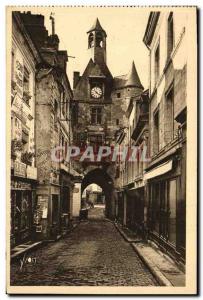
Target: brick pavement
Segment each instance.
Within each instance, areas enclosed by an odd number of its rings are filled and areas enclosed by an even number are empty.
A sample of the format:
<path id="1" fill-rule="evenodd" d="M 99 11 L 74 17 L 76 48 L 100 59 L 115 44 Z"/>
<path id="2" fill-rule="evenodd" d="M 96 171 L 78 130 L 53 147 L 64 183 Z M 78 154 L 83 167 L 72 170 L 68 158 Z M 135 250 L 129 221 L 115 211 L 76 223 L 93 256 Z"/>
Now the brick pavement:
<path id="1" fill-rule="evenodd" d="M 37 259 L 25 264 L 20 271 L 20 260 L 13 263 L 11 267 L 11 285 L 60 286 L 69 286 L 73 285 L 84 286 L 153 286 L 158 284 L 154 278 L 131 247 L 121 236 L 116 229 L 113 224 L 104 218 L 102 212 L 102 208 L 95 208 L 90 211 L 90 220 L 80 223 L 80 225 L 66 237 L 54 243 L 49 244 L 32 252 L 31 256 Z"/>

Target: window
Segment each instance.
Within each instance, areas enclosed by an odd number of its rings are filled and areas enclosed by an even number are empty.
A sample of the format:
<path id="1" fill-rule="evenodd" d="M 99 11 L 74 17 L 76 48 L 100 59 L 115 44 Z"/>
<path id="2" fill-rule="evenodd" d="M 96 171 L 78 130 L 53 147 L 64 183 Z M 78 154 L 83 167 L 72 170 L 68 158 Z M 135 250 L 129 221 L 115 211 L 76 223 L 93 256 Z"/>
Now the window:
<path id="1" fill-rule="evenodd" d="M 14 80 L 14 74 L 15 60 L 15 54 L 13 50 L 12 51 L 11 66 L 11 78 L 13 82 Z"/>
<path id="2" fill-rule="evenodd" d="M 97 153 L 99 149 L 99 146 L 102 146 L 103 142 L 103 136 L 101 135 L 90 135 L 89 138 L 89 142 L 90 146 L 92 146 L 94 150 L 95 153 Z"/>
<path id="3" fill-rule="evenodd" d="M 117 93 L 117 98 L 120 98 L 121 97 L 121 93 L 119 93 L 121 92 Z"/>
<path id="4" fill-rule="evenodd" d="M 153 134 L 153 154 L 156 154 L 159 150 L 159 111 L 157 110 L 154 115 L 154 119 Z"/>
<path id="5" fill-rule="evenodd" d="M 63 116 L 66 117 L 67 109 L 67 105 L 65 97 L 65 95 L 64 91 L 60 93 L 62 94 L 60 96 L 61 100 L 61 111 Z"/>
<path id="6" fill-rule="evenodd" d="M 164 122 L 165 126 L 164 131 L 165 142 L 166 144 L 170 142 L 173 139 L 174 135 L 174 118 L 173 114 L 174 92 L 172 87 L 169 92 L 166 94 L 165 103 L 165 118 Z"/>
<path id="7" fill-rule="evenodd" d="M 23 91 L 28 93 L 29 91 L 29 72 L 26 67 L 24 67 L 24 71 L 23 84 Z"/>
<path id="8" fill-rule="evenodd" d="M 95 145 L 93 144 L 102 145 L 103 139 L 102 135 L 90 135 L 89 138 L 90 145 Z"/>
<path id="9" fill-rule="evenodd" d="M 119 123 L 119 119 L 116 119 L 116 124 L 118 127 Z"/>
<path id="10" fill-rule="evenodd" d="M 91 109 L 91 124 L 101 124 L 102 120 L 102 108 L 100 107 L 94 107 L 92 108 Z"/>
<path id="11" fill-rule="evenodd" d="M 62 135 L 61 140 L 61 144 L 63 148 L 64 145 L 64 137 Z"/>
<path id="12" fill-rule="evenodd" d="M 94 46 L 94 37 L 93 33 L 90 33 L 88 41 L 88 47 L 91 48 Z"/>
<path id="13" fill-rule="evenodd" d="M 58 104 L 56 99 L 54 102 L 54 122 L 56 123 L 57 122 L 58 110 Z"/>
<path id="14" fill-rule="evenodd" d="M 96 47 L 103 47 L 103 37 L 101 32 L 97 32 L 96 35 Z"/>
<path id="15" fill-rule="evenodd" d="M 29 105 L 29 101 L 31 97 L 30 96 L 29 85 L 30 77 L 29 79 L 30 75 L 29 72 L 25 66 L 24 68 L 23 83 L 23 99 L 26 104 Z"/>
<path id="16" fill-rule="evenodd" d="M 155 52 L 155 83 L 156 83 L 159 77 L 160 67 L 160 46 L 158 43 L 158 45 Z"/>
<path id="17" fill-rule="evenodd" d="M 30 215 L 29 198 L 30 194 L 28 192 L 24 191 L 23 191 L 22 195 L 21 212 L 21 229 L 28 229 L 30 226 Z"/>
<path id="18" fill-rule="evenodd" d="M 168 26 L 167 39 L 167 58 L 170 58 L 170 56 L 172 52 L 174 44 L 174 34 L 173 17 L 173 13 L 170 13 L 168 20 L 168 24 L 167 28 Z"/>
<path id="19" fill-rule="evenodd" d="M 65 157 L 67 154 L 68 144 L 66 140 L 65 143 Z"/>

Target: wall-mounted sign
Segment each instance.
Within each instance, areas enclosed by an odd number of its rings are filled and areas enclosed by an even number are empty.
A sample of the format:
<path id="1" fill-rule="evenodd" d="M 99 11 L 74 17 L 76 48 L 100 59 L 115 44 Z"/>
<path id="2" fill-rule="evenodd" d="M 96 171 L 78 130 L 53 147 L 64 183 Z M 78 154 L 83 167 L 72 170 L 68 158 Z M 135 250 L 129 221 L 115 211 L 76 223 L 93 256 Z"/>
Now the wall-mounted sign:
<path id="1" fill-rule="evenodd" d="M 14 163 L 14 176 L 25 177 L 26 177 L 26 165 L 23 163 L 16 161 Z"/>
<path id="2" fill-rule="evenodd" d="M 33 167 L 28 165 L 27 168 L 27 178 L 31 179 L 35 179 L 36 181 L 37 177 L 37 168 Z"/>
<path id="3" fill-rule="evenodd" d="M 36 221 L 35 224 L 39 224 L 41 220 L 42 219 L 46 219 L 48 214 L 48 202 L 49 196 L 45 195 L 38 195 L 37 200 L 36 219 L 35 217 Z"/>
<path id="4" fill-rule="evenodd" d="M 36 228 L 36 232 L 42 232 L 42 225 L 37 225 Z"/>
<path id="5" fill-rule="evenodd" d="M 31 184 L 20 181 L 14 180 L 12 180 L 11 183 L 11 189 L 16 189 L 27 190 L 31 190 L 32 186 L 31 188 Z"/>

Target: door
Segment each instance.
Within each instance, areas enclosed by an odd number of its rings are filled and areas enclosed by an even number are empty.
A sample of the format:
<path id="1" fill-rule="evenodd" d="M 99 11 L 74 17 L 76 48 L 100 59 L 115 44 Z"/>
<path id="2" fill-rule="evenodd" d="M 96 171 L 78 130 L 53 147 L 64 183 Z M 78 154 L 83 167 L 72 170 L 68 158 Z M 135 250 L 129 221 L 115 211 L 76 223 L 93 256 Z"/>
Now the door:
<path id="1" fill-rule="evenodd" d="M 52 195 L 52 225 L 57 225 L 59 222 L 59 196 L 57 195 Z"/>
<path id="2" fill-rule="evenodd" d="M 174 179 L 169 181 L 169 189 L 168 193 L 169 199 L 169 241 L 173 244 L 175 245 L 176 243 L 176 211 L 177 193 L 177 184 L 176 179 Z"/>

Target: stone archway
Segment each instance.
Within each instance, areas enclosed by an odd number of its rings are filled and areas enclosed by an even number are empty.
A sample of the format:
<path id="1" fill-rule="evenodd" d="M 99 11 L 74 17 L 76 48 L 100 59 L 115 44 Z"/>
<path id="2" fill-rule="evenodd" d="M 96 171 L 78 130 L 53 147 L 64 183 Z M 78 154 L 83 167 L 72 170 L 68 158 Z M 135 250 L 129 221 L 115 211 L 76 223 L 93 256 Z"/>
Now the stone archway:
<path id="1" fill-rule="evenodd" d="M 106 217 L 113 219 L 115 215 L 114 211 L 115 209 L 115 204 L 114 197 L 115 191 L 114 186 L 114 182 L 110 175 L 103 169 L 101 168 L 95 168 L 97 169 L 90 170 L 84 177 L 82 181 L 81 188 L 81 195 L 87 186 L 93 183 L 94 183 L 100 186 L 104 192 L 106 205 Z"/>

